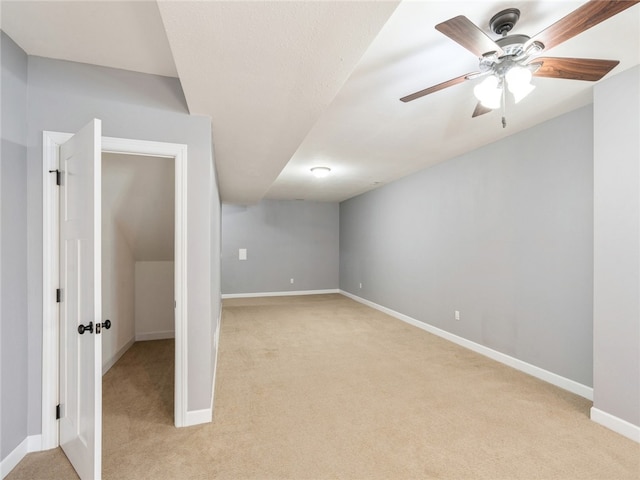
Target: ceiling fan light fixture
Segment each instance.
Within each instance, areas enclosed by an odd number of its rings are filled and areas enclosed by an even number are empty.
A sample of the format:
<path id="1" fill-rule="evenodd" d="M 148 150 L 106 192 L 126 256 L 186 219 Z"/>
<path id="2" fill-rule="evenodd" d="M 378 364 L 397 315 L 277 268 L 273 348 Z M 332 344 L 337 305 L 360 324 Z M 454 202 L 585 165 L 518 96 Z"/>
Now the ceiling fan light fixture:
<path id="1" fill-rule="evenodd" d="M 330 174 L 331 170 L 329 167 L 325 167 L 319 166 L 318 167 L 314 167 L 310 169 L 313 175 L 317 178 L 324 178 L 328 176 Z"/>
<path id="2" fill-rule="evenodd" d="M 532 74 L 529 69 L 521 66 L 515 66 L 510 68 L 506 74 L 505 77 L 509 85 L 510 91 L 512 87 L 517 88 L 522 85 L 529 84 L 532 78 Z"/>
<path id="3" fill-rule="evenodd" d="M 495 109 L 499 108 L 501 104 L 502 90 L 500 87 L 500 81 L 495 75 L 491 75 L 474 87 L 474 94 L 485 108 Z"/>
<path id="4" fill-rule="evenodd" d="M 505 77 L 509 91 L 513 94 L 516 104 L 524 98 L 535 89 L 535 86 L 531 84 L 532 72 L 527 68 L 520 66 L 514 66 L 506 73 Z"/>

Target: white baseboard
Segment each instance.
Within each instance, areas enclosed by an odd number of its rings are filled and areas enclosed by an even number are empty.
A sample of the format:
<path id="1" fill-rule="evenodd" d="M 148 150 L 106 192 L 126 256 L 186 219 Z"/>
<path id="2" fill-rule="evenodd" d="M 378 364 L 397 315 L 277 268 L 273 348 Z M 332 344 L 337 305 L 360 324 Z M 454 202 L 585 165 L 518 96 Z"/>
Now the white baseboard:
<path id="1" fill-rule="evenodd" d="M 185 421 L 183 427 L 193 426 L 206 423 L 210 423 L 212 420 L 212 410 L 209 408 L 206 409 L 190 411 L 187 411 Z"/>
<path id="2" fill-rule="evenodd" d="M 104 376 L 108 371 L 126 352 L 134 343 L 134 339 L 132 338 L 122 347 L 104 364 L 102 368 L 102 375 Z"/>
<path id="3" fill-rule="evenodd" d="M 340 293 L 340 289 L 328 289 L 324 290 L 316 290 L 294 291 L 268 292 L 247 293 L 229 294 L 222 294 L 222 299 L 235 298 L 245 298 L 264 297 L 287 296 L 312 295 L 327 294 Z"/>
<path id="4" fill-rule="evenodd" d="M 175 338 L 175 330 L 170 330 L 166 331 L 149 332 L 139 333 L 135 333 L 135 341 L 146 341 L 157 340 L 170 339 Z"/>
<path id="5" fill-rule="evenodd" d="M 26 438 L 11 452 L 0 462 L 0 478 L 4 479 L 20 462 L 28 453 L 42 450 L 42 439 L 41 435 L 33 435 Z"/>
<path id="6" fill-rule="evenodd" d="M 1 478 L 5 478 L 18 464 L 26 455 L 28 452 L 28 438 L 25 438 L 19 445 L 0 462 L 0 474 Z"/>
<path id="7" fill-rule="evenodd" d="M 497 361 L 578 395 L 593 401 L 593 388 L 584 385 L 510 356 L 469 340 L 415 319 L 345 291 L 340 290 L 340 293 L 345 296 L 414 326 Z"/>
<path id="8" fill-rule="evenodd" d="M 329 294 L 340 293 L 340 289 L 327 289 L 323 290 L 315 290 L 293 291 L 269 292 L 244 293 L 232 294 L 221 294 L 222 299 L 237 298 L 271 297 L 282 296 L 316 295 L 323 294 Z"/>
<path id="9" fill-rule="evenodd" d="M 591 407 L 590 414 L 591 420 L 599 424 L 636 442 L 640 443 L 640 427 L 594 407 Z"/>
<path id="10" fill-rule="evenodd" d="M 28 437 L 27 436 L 28 443 L 28 447 L 27 445 L 28 451 L 29 453 L 34 452 L 41 451 L 43 450 L 42 446 L 42 437 L 41 433 L 36 435 L 32 435 Z"/>

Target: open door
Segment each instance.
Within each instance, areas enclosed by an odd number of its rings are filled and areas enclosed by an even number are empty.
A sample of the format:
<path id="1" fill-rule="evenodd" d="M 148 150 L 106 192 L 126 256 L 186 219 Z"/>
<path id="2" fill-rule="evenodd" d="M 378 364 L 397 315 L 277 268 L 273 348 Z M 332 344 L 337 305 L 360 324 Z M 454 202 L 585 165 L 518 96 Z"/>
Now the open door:
<path id="1" fill-rule="evenodd" d="M 60 315 L 60 383 L 59 387 L 60 415 L 60 445 L 82 480 L 101 479 L 102 417 L 101 330 L 101 255 L 101 120 L 93 120 L 65 143 L 60 146 L 60 280 L 61 292 Z"/>

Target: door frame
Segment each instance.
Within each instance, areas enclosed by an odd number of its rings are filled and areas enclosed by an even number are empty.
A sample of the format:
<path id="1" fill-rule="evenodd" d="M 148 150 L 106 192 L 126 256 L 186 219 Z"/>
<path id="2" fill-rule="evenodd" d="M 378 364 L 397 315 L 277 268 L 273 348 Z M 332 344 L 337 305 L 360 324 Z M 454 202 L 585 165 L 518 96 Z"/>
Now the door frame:
<path id="1" fill-rule="evenodd" d="M 59 224 L 58 199 L 54 171 L 59 169 L 59 147 L 70 138 L 73 134 L 43 131 L 43 289 L 42 293 L 43 307 L 42 344 L 42 449 L 56 448 L 59 444 L 59 431 L 56 416 L 56 406 L 58 402 L 59 364 L 59 338 L 58 309 L 55 292 L 59 285 L 58 242 L 58 228 Z M 110 137 L 102 137 L 102 152 L 175 158 L 175 250 L 174 254 L 175 336 L 175 365 L 174 422 L 176 427 L 184 427 L 187 417 L 187 324 L 187 195 L 188 191 L 187 176 L 187 145 Z"/>

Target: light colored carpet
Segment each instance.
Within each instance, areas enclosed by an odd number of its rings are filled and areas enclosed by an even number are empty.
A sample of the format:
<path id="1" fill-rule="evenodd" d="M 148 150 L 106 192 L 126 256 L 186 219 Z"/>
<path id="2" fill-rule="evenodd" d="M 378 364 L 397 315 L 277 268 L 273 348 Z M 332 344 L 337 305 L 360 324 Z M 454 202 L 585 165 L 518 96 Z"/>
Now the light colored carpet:
<path id="1" fill-rule="evenodd" d="M 338 295 L 224 300 L 214 423 L 180 430 L 172 426 L 173 342 L 167 341 L 137 343 L 104 377 L 104 479 L 564 479 L 640 479 L 640 445 L 591 422 L 587 416 L 591 402 L 516 371 Z M 75 478 L 59 450 L 28 455 L 7 479 Z"/>

